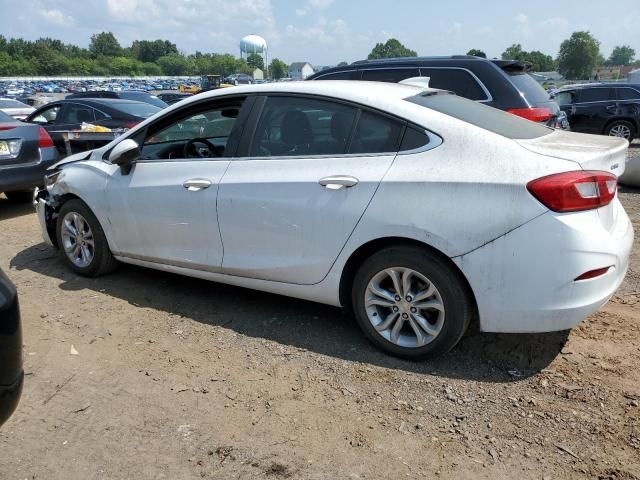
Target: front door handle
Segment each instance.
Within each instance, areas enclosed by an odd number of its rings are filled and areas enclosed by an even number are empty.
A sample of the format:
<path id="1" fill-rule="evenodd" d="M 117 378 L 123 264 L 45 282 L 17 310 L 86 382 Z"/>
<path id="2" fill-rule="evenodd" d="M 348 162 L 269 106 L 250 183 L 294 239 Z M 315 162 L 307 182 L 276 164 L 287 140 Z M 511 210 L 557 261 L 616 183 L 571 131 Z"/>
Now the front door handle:
<path id="1" fill-rule="evenodd" d="M 192 179 L 184 182 L 183 185 L 184 188 L 191 192 L 197 192 L 208 188 L 211 186 L 212 182 L 206 179 Z"/>
<path id="2" fill-rule="evenodd" d="M 337 175 L 333 176 L 325 177 L 319 180 L 319 184 L 324 187 L 330 190 L 338 190 L 352 187 L 358 184 L 359 180 L 355 177 L 342 175 Z"/>

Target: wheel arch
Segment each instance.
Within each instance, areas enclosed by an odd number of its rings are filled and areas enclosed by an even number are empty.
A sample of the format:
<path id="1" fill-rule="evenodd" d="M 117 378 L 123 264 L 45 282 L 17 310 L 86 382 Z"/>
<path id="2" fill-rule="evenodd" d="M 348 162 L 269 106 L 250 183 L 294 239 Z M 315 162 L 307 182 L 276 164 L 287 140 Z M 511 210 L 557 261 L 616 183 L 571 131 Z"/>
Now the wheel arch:
<path id="1" fill-rule="evenodd" d="M 606 122 L 602 130 L 603 135 L 612 124 L 616 122 L 622 121 L 630 123 L 635 129 L 635 137 L 640 133 L 640 121 L 632 117 L 618 117 L 620 118 L 611 119 Z"/>
<path id="2" fill-rule="evenodd" d="M 377 252 L 385 248 L 399 246 L 404 246 L 417 247 L 436 255 L 446 262 L 458 276 L 466 288 L 473 303 L 475 312 L 473 322 L 477 322 L 478 316 L 478 308 L 476 299 L 472 288 L 464 273 L 460 270 L 459 266 L 441 251 L 426 243 L 414 239 L 403 237 L 395 237 L 383 237 L 371 240 L 357 248 L 349 257 L 342 270 L 339 286 L 339 300 L 343 308 L 351 311 L 351 286 L 359 268 L 366 259 Z"/>

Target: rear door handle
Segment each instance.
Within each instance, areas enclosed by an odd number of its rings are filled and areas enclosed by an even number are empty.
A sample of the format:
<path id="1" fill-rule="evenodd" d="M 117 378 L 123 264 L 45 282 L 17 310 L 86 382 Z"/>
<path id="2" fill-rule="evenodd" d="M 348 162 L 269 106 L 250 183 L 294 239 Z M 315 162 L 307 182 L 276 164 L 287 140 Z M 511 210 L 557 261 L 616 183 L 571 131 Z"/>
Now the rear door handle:
<path id="1" fill-rule="evenodd" d="M 324 187 L 330 190 L 336 190 L 353 187 L 358 184 L 359 180 L 355 177 L 342 175 L 331 176 L 325 177 L 319 180 L 319 184 Z"/>
<path id="2" fill-rule="evenodd" d="M 191 192 L 197 192 L 208 188 L 211 186 L 212 182 L 206 179 L 192 179 L 184 182 L 183 185 L 184 188 Z"/>

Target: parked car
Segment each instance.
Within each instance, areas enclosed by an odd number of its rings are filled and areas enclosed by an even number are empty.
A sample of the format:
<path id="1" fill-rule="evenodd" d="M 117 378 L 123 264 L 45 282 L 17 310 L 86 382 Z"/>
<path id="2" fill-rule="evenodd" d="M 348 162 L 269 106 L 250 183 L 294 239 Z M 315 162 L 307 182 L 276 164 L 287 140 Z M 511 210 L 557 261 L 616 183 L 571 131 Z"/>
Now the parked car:
<path id="1" fill-rule="evenodd" d="M 33 187 L 43 186 L 45 170 L 58 161 L 59 157 L 51 138 L 44 128 L 37 125 L 22 123 L 0 111 L 0 192 L 4 192 L 9 200 L 17 202 L 31 201 L 33 197 Z"/>
<path id="2" fill-rule="evenodd" d="M 178 102 L 184 99 L 192 96 L 192 94 L 186 93 L 171 92 L 167 93 L 162 93 L 158 94 L 158 98 L 170 105 Z"/>
<path id="3" fill-rule="evenodd" d="M 602 83 L 594 84 L 567 86 L 557 91 L 555 99 L 559 104 L 561 109 L 567 113 L 573 131 L 586 133 L 601 134 L 621 137 L 631 141 L 640 134 L 640 85 L 624 83 Z"/>
<path id="4" fill-rule="evenodd" d="M 358 61 L 350 65 L 323 70 L 311 76 L 306 80 L 359 80 L 397 83 L 411 77 L 429 77 L 430 87 L 452 91 L 458 95 L 514 114 L 533 121 L 545 123 L 555 128 L 569 129 L 569 125 L 565 114 L 539 83 L 527 74 L 531 66 L 525 62 L 514 60 L 491 60 L 473 56 L 458 55 L 446 57 L 421 57 Z"/>
<path id="5" fill-rule="evenodd" d="M 66 100 L 93 98 L 110 98 L 131 100 L 148 103 L 156 106 L 160 108 L 166 108 L 168 104 L 157 96 L 149 94 L 148 92 L 142 91 L 124 90 L 122 91 L 112 91 L 90 92 L 80 92 L 71 94 L 66 96 Z"/>
<path id="6" fill-rule="evenodd" d="M 249 75 L 241 73 L 236 73 L 228 76 L 224 79 L 224 82 L 233 85 L 245 85 L 253 83 L 253 78 Z"/>
<path id="7" fill-rule="evenodd" d="M 66 153 L 62 131 L 79 130 L 84 122 L 114 129 L 129 129 L 161 110 L 160 108 L 147 103 L 128 100 L 103 98 L 105 99 L 86 99 L 62 100 L 50 103 L 38 109 L 24 121 L 38 124 L 44 127 L 49 133 L 61 155 Z"/>
<path id="8" fill-rule="evenodd" d="M 15 99 L 7 98 L 0 98 L 0 110 L 15 119 L 20 120 L 24 119 L 36 109 L 24 103 Z"/>
<path id="9" fill-rule="evenodd" d="M 18 405 L 22 390 L 24 377 L 22 362 L 22 341 L 20 315 L 17 292 L 15 287 L 5 274 L 0 269 L 0 427 L 12 414 Z"/>
<path id="10" fill-rule="evenodd" d="M 433 356 L 450 350 L 477 317 L 481 330 L 495 332 L 535 332 L 570 329 L 606 302 L 624 280 L 633 240 L 632 226 L 616 195 L 616 174 L 624 169 L 627 142 L 617 138 L 590 136 L 556 130 L 446 92 L 407 85 L 335 81 L 276 83 L 207 92 L 181 102 L 179 106 L 142 123 L 103 148 L 69 157 L 47 176 L 47 189 L 38 193 L 37 210 L 46 240 L 59 248 L 62 260 L 76 273 L 91 277 L 113 271 L 118 261 L 350 308 L 367 338 L 389 354 L 415 358 Z"/>

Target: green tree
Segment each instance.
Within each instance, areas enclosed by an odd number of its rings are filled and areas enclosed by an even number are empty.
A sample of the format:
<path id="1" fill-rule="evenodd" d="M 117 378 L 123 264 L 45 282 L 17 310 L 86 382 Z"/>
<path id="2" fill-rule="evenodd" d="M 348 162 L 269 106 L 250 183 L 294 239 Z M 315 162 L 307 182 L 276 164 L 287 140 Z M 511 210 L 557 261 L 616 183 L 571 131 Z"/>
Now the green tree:
<path id="1" fill-rule="evenodd" d="M 525 61 L 529 62 L 532 66 L 532 70 L 540 72 L 541 71 L 546 72 L 554 70 L 555 66 L 554 60 L 550 55 L 546 55 L 539 51 L 526 52 Z"/>
<path id="2" fill-rule="evenodd" d="M 185 57 L 177 54 L 173 54 L 165 56 L 159 58 L 157 62 L 162 71 L 164 75 L 173 76 L 181 76 L 187 74 L 189 65 Z"/>
<path id="3" fill-rule="evenodd" d="M 505 50 L 501 55 L 502 60 L 524 60 L 524 56 L 527 53 L 523 51 L 521 44 L 513 44 Z"/>
<path id="4" fill-rule="evenodd" d="M 156 40 L 152 41 L 144 40 L 134 41 L 130 49 L 133 57 L 142 62 L 156 62 L 160 57 L 179 53 L 178 49 L 176 45 L 166 40 Z"/>
<path id="5" fill-rule="evenodd" d="M 385 43 L 377 43 L 371 52 L 368 56 L 368 59 L 378 59 L 404 57 L 413 57 L 418 56 L 416 52 L 409 49 L 396 39 L 391 38 Z"/>
<path id="6" fill-rule="evenodd" d="M 288 74 L 288 65 L 284 62 L 277 58 L 274 58 L 271 63 L 269 69 L 272 78 L 277 79 L 286 78 Z"/>
<path id="7" fill-rule="evenodd" d="M 586 79 L 590 78 L 593 70 L 598 64 L 599 50 L 600 42 L 593 37 L 588 31 L 579 31 L 572 34 L 570 38 L 562 42 L 558 56 L 557 61 L 559 72 L 568 79 Z"/>
<path id="8" fill-rule="evenodd" d="M 472 49 L 467 52 L 467 55 L 469 55 L 483 58 L 487 58 L 487 56 L 485 52 L 479 49 Z"/>
<path id="9" fill-rule="evenodd" d="M 257 69 L 264 70 L 264 62 L 263 58 L 259 55 L 255 53 L 251 53 L 247 58 L 246 61 L 249 67 L 253 70 Z"/>
<path id="10" fill-rule="evenodd" d="M 349 65 L 348 62 L 344 61 L 341 62 L 337 64 L 338 67 L 345 67 Z"/>
<path id="11" fill-rule="evenodd" d="M 94 58 L 101 56 L 117 56 L 122 54 L 122 48 L 112 32 L 103 32 L 92 35 L 89 47 L 89 51 Z"/>
<path id="12" fill-rule="evenodd" d="M 625 66 L 633 64 L 635 55 L 636 53 L 634 49 L 627 45 L 621 46 L 616 46 L 613 50 L 610 56 L 606 62 L 608 65 L 615 66 Z"/>

